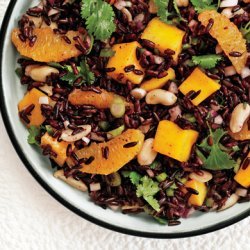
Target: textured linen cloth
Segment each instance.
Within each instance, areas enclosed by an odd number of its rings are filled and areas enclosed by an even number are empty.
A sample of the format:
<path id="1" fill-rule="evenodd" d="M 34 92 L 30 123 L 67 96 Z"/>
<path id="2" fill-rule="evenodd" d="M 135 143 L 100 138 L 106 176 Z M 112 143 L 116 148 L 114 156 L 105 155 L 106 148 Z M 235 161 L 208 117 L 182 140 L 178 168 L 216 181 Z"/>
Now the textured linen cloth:
<path id="1" fill-rule="evenodd" d="M 250 245 L 250 217 L 244 220 L 227 228 L 205 235 L 190 238 L 169 240 L 146 239 L 137 237 L 120 234 L 97 226 L 81 218 L 70 211 L 60 204 L 47 193 L 33 178 L 28 172 L 18 157 L 10 142 L 6 132 L 1 117 L 0 119 L 0 250 L 58 250 L 70 249 L 79 250 L 95 250 L 99 249 L 106 250 L 123 250 L 128 249 L 135 250 L 172 249 L 177 250 L 181 249 L 190 250 L 214 250 L 218 249 L 223 250 L 248 250 Z M 0 0 L 0 22 L 1 22 L 8 4 L 10 0 Z M 18 0 L 21 1 L 29 1 L 27 0 Z"/>

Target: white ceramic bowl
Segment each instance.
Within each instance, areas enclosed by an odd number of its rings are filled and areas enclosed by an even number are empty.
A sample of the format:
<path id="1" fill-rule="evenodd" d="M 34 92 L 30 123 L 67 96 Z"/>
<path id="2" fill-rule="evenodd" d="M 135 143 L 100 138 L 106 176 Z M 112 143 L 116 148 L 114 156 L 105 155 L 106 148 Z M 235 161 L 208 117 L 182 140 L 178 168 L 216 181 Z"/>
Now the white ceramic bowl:
<path id="1" fill-rule="evenodd" d="M 184 219 L 180 225 L 173 227 L 163 226 L 156 223 L 150 218 L 144 215 L 125 215 L 119 212 L 115 212 L 109 209 L 105 210 L 97 206 L 89 200 L 88 195 L 74 189 L 53 177 L 49 161 L 34 147 L 30 146 L 27 142 L 27 129 L 23 126 L 18 117 L 17 103 L 23 96 L 25 89 L 20 83 L 14 71 L 17 66 L 16 60 L 19 56 L 12 44 L 10 38 L 11 30 L 17 26 L 17 21 L 27 8 L 34 5 L 38 2 L 25 0 L 22 1 L 12 0 L 9 6 L 2 26 L 0 38 L 0 54 L 1 60 L 0 64 L 1 76 L 0 98 L 2 115 L 8 132 L 12 142 L 19 156 L 27 168 L 37 181 L 55 198 L 65 206 L 77 214 L 90 221 L 104 227 L 120 232 L 128 234 L 146 237 L 163 238 L 174 238 L 192 236 L 210 232 L 230 225 L 250 215 L 250 202 L 246 203 L 238 204 L 231 208 L 222 212 L 196 213 L 188 219 Z"/>

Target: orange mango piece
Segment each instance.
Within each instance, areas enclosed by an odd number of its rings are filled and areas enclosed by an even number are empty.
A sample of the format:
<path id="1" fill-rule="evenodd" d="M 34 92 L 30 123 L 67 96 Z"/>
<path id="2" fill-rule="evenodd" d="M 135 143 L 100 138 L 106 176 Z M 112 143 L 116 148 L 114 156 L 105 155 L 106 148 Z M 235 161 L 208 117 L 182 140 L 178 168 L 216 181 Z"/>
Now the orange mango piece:
<path id="1" fill-rule="evenodd" d="M 249 123 L 248 119 L 247 122 L 246 120 L 240 132 L 234 133 L 229 129 L 229 131 L 228 132 L 231 137 L 235 140 L 243 141 L 246 140 L 250 140 L 250 131 L 248 127 L 248 121 Z"/>
<path id="2" fill-rule="evenodd" d="M 42 97 L 47 97 L 50 103 L 51 101 L 51 99 L 45 94 L 37 89 L 33 88 L 32 90 L 28 91 L 21 101 L 19 102 L 18 107 L 19 112 L 20 112 L 29 106 L 33 104 L 35 105 L 35 107 L 32 111 L 30 116 L 28 116 L 30 123 L 26 125 L 29 127 L 33 125 L 35 126 L 39 126 L 45 121 L 45 117 L 42 115 L 41 108 L 41 104 L 39 103 L 39 99 Z"/>
<path id="3" fill-rule="evenodd" d="M 145 81 L 141 84 L 141 88 L 147 91 L 151 91 L 152 90 L 161 88 L 170 80 L 174 79 L 175 77 L 175 72 L 171 67 L 167 72 L 168 74 L 164 77 L 159 79 L 157 78 L 153 78 L 149 80 Z"/>
<path id="4" fill-rule="evenodd" d="M 33 47 L 29 47 L 29 41 L 23 42 L 19 39 L 20 30 L 16 28 L 12 32 L 12 42 L 16 47 L 19 53 L 23 56 L 29 57 L 35 61 L 42 62 L 59 62 L 70 59 L 72 57 L 78 57 L 81 53 L 75 46 L 76 42 L 72 39 L 77 36 L 81 36 L 80 32 L 74 31 L 68 31 L 66 35 L 71 41 L 71 44 L 69 44 L 61 37 L 63 35 L 55 34 L 51 28 L 35 28 L 33 32 L 37 39 Z"/>
<path id="5" fill-rule="evenodd" d="M 156 48 L 163 54 L 165 50 L 170 49 L 174 51 L 175 53 L 173 56 L 174 61 L 177 62 L 178 58 L 178 56 L 181 52 L 182 48 L 182 42 L 185 32 L 172 25 L 167 24 L 163 22 L 158 18 L 155 18 L 151 20 L 142 34 L 141 38 L 149 40 L 155 43 Z"/>
<path id="6" fill-rule="evenodd" d="M 144 72 L 143 68 L 142 68 L 137 59 L 136 55 L 136 51 L 137 47 L 141 47 L 139 43 L 135 41 L 136 42 L 117 44 L 112 47 L 112 49 L 115 53 L 115 55 L 110 58 L 107 65 L 107 68 L 115 68 L 115 70 L 111 72 L 108 73 L 109 76 L 115 80 L 121 83 L 125 83 L 128 81 L 132 82 L 134 84 L 140 84 L 142 81 L 144 77 L 144 73 L 142 75 L 138 75 L 133 72 L 134 71 L 128 72 L 124 71 L 125 67 L 132 65 L 134 65 L 136 69 L 141 71 Z M 119 77 L 122 75 L 124 77 Z"/>
<path id="7" fill-rule="evenodd" d="M 196 92 L 200 91 L 200 93 L 197 97 L 192 100 L 191 100 L 193 104 L 197 106 L 207 98 L 218 90 L 220 89 L 221 85 L 217 83 L 217 82 L 210 78 L 197 67 L 185 81 L 180 85 L 179 90 L 185 95 L 189 93 L 190 91 L 194 91 Z"/>
<path id="8" fill-rule="evenodd" d="M 90 105 L 95 107 L 99 109 L 108 109 L 114 101 L 115 98 L 120 98 L 124 100 L 125 104 L 125 105 L 129 106 L 131 104 L 127 102 L 126 103 L 125 98 L 124 98 L 113 93 L 114 92 L 109 92 L 103 89 L 100 89 L 101 93 L 97 93 L 93 91 L 83 91 L 79 89 L 74 89 L 69 95 L 68 99 L 69 101 L 72 105 Z"/>
<path id="9" fill-rule="evenodd" d="M 53 152 L 54 152 L 58 155 L 55 157 L 51 157 L 58 165 L 62 167 L 64 164 L 67 158 L 66 152 L 67 150 L 68 145 L 71 144 L 71 143 L 63 141 L 58 142 L 57 138 L 54 138 L 47 133 L 45 133 L 41 138 L 41 147 L 43 147 L 49 145 L 51 146 Z M 73 144 L 72 145 L 73 147 Z"/>
<path id="10" fill-rule="evenodd" d="M 136 157 L 140 151 L 142 147 L 144 140 L 144 134 L 139 130 L 133 129 L 129 129 L 120 135 L 109 141 L 97 144 L 93 143 L 89 146 L 75 152 L 76 156 L 80 159 L 87 159 L 87 161 L 92 161 L 88 164 L 82 164 L 81 171 L 85 173 L 98 174 L 107 175 L 116 172 L 126 164 Z M 103 157 L 103 151 L 105 147 L 108 148 L 109 153 L 107 159 Z M 70 157 L 67 161 L 68 165 L 72 166 L 72 160 Z"/>
<path id="11" fill-rule="evenodd" d="M 249 188 L 250 186 L 250 162 L 247 167 L 243 169 L 242 166 L 239 170 L 234 177 L 235 181 L 239 183 L 241 185 L 246 188 Z M 250 153 L 249 151 L 247 158 L 244 160 L 249 162 L 250 157 Z M 245 164 L 245 162 L 242 163 Z"/>
<path id="12" fill-rule="evenodd" d="M 193 194 L 190 197 L 188 203 L 189 201 L 189 204 L 197 206 L 202 206 L 203 203 L 207 194 L 207 188 L 205 184 L 205 183 L 200 182 L 192 179 L 193 180 L 190 180 L 185 183 L 185 187 L 188 187 L 193 189 L 199 192 L 197 195 Z"/>
<path id="13" fill-rule="evenodd" d="M 109 92 L 103 89 L 101 89 L 101 93 L 100 94 L 93 91 L 83 91 L 79 89 L 74 89 L 69 95 L 68 99 L 71 104 L 74 105 L 90 105 L 94 106 L 99 109 L 104 109 L 109 108 L 113 101 L 115 94 L 111 92 Z"/>
<path id="14" fill-rule="evenodd" d="M 154 150 L 169 157 L 173 158 L 181 162 L 187 162 L 189 159 L 192 147 L 198 138 L 199 134 L 197 131 L 191 130 L 185 130 L 181 129 L 178 125 L 173 122 L 166 120 L 164 120 L 159 123 L 156 134 L 154 142 Z"/>
<path id="15" fill-rule="evenodd" d="M 246 41 L 236 25 L 232 22 L 225 15 L 221 14 L 214 10 L 208 10 L 210 11 L 205 11 L 199 14 L 198 19 L 204 26 L 208 25 L 210 19 L 213 19 L 214 22 L 211 29 L 209 31 L 210 35 L 217 40 L 219 44 L 232 63 L 238 73 L 240 74 L 242 70 L 245 66 L 247 61 L 247 50 Z M 241 52 L 242 56 L 236 57 L 230 56 L 230 52 Z"/>

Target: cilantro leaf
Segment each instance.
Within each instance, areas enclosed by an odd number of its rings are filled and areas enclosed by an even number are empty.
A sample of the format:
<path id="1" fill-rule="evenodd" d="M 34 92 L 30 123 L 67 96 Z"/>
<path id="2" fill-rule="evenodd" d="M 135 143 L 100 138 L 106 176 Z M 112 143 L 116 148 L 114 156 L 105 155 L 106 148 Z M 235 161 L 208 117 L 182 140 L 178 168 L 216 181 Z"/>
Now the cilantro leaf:
<path id="1" fill-rule="evenodd" d="M 143 197 L 154 210 L 158 211 L 160 210 L 160 206 L 158 201 L 152 196 L 143 196 Z"/>
<path id="2" fill-rule="evenodd" d="M 191 0 L 191 2 L 195 8 L 196 11 L 200 13 L 203 11 L 208 10 L 217 9 L 217 6 L 212 4 L 213 0 Z"/>
<path id="3" fill-rule="evenodd" d="M 250 42 L 250 20 L 245 26 L 240 28 L 240 30 L 243 36 L 247 41 L 249 44 Z"/>
<path id="4" fill-rule="evenodd" d="M 75 75 L 72 71 L 68 71 L 68 73 L 61 78 L 63 81 L 67 81 L 69 85 L 73 85 L 74 82 L 80 77 L 79 75 Z"/>
<path id="5" fill-rule="evenodd" d="M 208 55 L 194 56 L 192 58 L 192 62 L 196 65 L 200 65 L 202 68 L 206 69 L 210 69 L 214 68 L 219 61 L 222 60 L 222 56 L 213 54 Z"/>
<path id="6" fill-rule="evenodd" d="M 89 65 L 87 63 L 86 59 L 82 61 L 81 60 L 80 67 L 80 73 L 84 79 L 84 81 L 88 84 L 93 84 L 95 80 L 95 76 L 94 75 L 90 70 Z"/>
<path id="7" fill-rule="evenodd" d="M 100 53 L 100 57 L 111 57 L 115 55 L 115 51 L 114 51 L 110 48 L 105 48 L 103 49 L 102 49 Z"/>
<path id="8" fill-rule="evenodd" d="M 111 37 L 112 33 L 116 30 L 116 26 L 114 20 L 115 13 L 114 12 L 110 4 L 106 3 L 105 1 L 99 0 L 82 0 L 82 5 L 81 14 L 82 18 L 86 20 L 86 23 L 87 29 L 89 33 L 94 35 L 97 40 L 105 40 Z"/>
<path id="9" fill-rule="evenodd" d="M 130 178 L 131 183 L 137 186 L 139 183 L 141 178 L 142 178 L 140 174 L 134 171 L 122 171 L 122 173 L 123 177 L 128 178 Z"/>
<path id="10" fill-rule="evenodd" d="M 204 168 L 211 170 L 217 170 L 230 169 L 234 167 L 235 165 L 235 161 L 231 159 L 231 157 L 225 152 L 220 148 L 220 141 L 222 138 L 226 133 L 223 129 L 218 129 L 214 131 L 213 132 L 210 128 L 210 133 L 208 137 L 204 139 L 200 145 L 197 145 L 205 151 L 210 153 L 207 159 L 201 152 L 202 151 L 196 150 L 197 155 L 200 157 L 204 164 Z M 211 145 L 208 144 L 208 138 L 211 138 L 213 144 Z"/>
<path id="11" fill-rule="evenodd" d="M 122 174 L 125 178 L 128 177 L 130 178 L 131 183 L 135 185 L 137 189 L 136 192 L 137 197 L 143 197 L 144 200 L 148 202 L 148 203 L 154 210 L 158 211 L 160 210 L 160 206 L 158 202 L 154 197 L 155 194 L 159 191 L 158 182 L 154 182 L 152 179 L 147 176 L 141 177 L 142 176 L 138 173 L 134 171 L 123 171 Z"/>
<path id="12" fill-rule="evenodd" d="M 153 181 L 152 179 L 147 176 L 145 176 L 139 180 L 141 184 L 137 185 L 137 189 L 136 193 L 137 197 L 142 197 L 149 203 L 151 207 L 157 211 L 161 210 L 160 209 L 160 206 L 157 200 L 153 197 L 159 190 L 158 183 Z"/>
<path id="13" fill-rule="evenodd" d="M 181 14 L 180 10 L 177 4 L 177 0 L 173 0 L 173 5 L 176 12 L 180 19 L 181 20 L 187 22 L 187 20 L 182 17 Z"/>
<path id="14" fill-rule="evenodd" d="M 89 85 L 94 83 L 95 79 L 94 73 L 90 71 L 89 66 L 87 63 L 86 59 L 84 59 L 84 60 L 80 62 L 80 67 L 77 67 L 77 68 L 79 72 L 77 75 L 75 75 L 71 67 L 67 65 L 68 66 L 64 66 L 64 69 L 67 70 L 67 74 L 65 75 L 61 78 L 63 81 L 67 81 L 69 85 L 73 85 L 76 80 L 80 78 L 81 78 L 81 81 L 77 84 L 80 85 L 84 83 L 90 84 Z"/>
<path id="15" fill-rule="evenodd" d="M 131 183 L 135 185 L 138 185 L 140 181 L 141 177 L 141 175 L 134 171 L 132 171 L 129 176 Z"/>
<path id="16" fill-rule="evenodd" d="M 28 130 L 29 134 L 27 139 L 28 143 L 32 145 L 36 145 L 39 146 L 39 144 L 37 140 L 36 141 L 36 137 L 40 135 L 40 128 L 32 125 Z"/>
<path id="17" fill-rule="evenodd" d="M 204 167 L 207 169 L 214 170 L 229 169 L 234 168 L 235 162 L 234 160 L 230 159 L 229 155 L 221 150 L 218 145 L 214 145 L 211 149 L 209 156 L 206 160 L 204 164 Z"/>
<path id="18" fill-rule="evenodd" d="M 168 10 L 169 0 L 154 0 L 155 4 L 157 8 L 157 14 L 161 20 L 162 21 L 166 23 L 171 23 L 170 19 L 169 21 L 168 19 L 171 14 Z"/>

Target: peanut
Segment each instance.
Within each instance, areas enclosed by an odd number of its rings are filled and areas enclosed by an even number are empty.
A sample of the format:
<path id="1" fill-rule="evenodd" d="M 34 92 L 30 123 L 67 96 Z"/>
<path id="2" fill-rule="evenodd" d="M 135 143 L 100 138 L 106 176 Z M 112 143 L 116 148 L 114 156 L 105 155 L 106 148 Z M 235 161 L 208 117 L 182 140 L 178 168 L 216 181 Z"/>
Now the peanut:
<path id="1" fill-rule="evenodd" d="M 140 165 L 145 166 L 143 165 L 148 165 L 152 164 L 155 159 L 157 155 L 157 152 L 153 150 L 153 145 L 154 139 L 152 138 L 148 138 L 150 139 L 145 140 L 141 150 L 137 157 L 137 160 Z"/>
<path id="2" fill-rule="evenodd" d="M 25 71 L 25 75 L 31 77 L 34 81 L 41 82 L 46 82 L 47 77 L 51 75 L 52 73 L 57 74 L 60 72 L 55 68 L 49 66 L 43 65 L 44 66 L 38 65 L 30 65 L 26 67 Z"/>
<path id="3" fill-rule="evenodd" d="M 207 171 L 201 170 L 200 169 L 200 174 L 198 174 L 194 172 L 192 172 L 189 176 L 191 179 L 201 182 L 205 183 L 206 182 L 210 181 L 213 177 L 211 173 Z"/>
<path id="4" fill-rule="evenodd" d="M 230 126 L 230 130 L 234 133 L 240 132 L 243 127 L 244 122 L 247 120 L 250 115 L 250 105 L 247 103 L 239 103 L 234 109 L 232 113 L 229 126 Z"/>
<path id="5" fill-rule="evenodd" d="M 130 94 L 136 99 L 140 100 L 141 99 L 145 97 L 147 93 L 144 89 L 140 88 L 136 88 L 132 90 L 131 90 Z"/>
<path id="6" fill-rule="evenodd" d="M 146 96 L 146 103 L 149 104 L 161 104 L 166 106 L 170 106 L 174 104 L 177 100 L 177 97 L 172 93 L 168 91 L 161 89 L 157 89 L 150 91 Z"/>
<path id="7" fill-rule="evenodd" d="M 78 181 L 76 180 L 72 177 L 71 176 L 67 178 L 65 177 L 64 172 L 63 170 L 59 170 L 54 173 L 54 177 L 58 178 L 58 179 L 62 180 L 71 186 L 75 188 L 84 192 L 86 192 L 88 189 L 86 185 L 81 181 Z"/>

